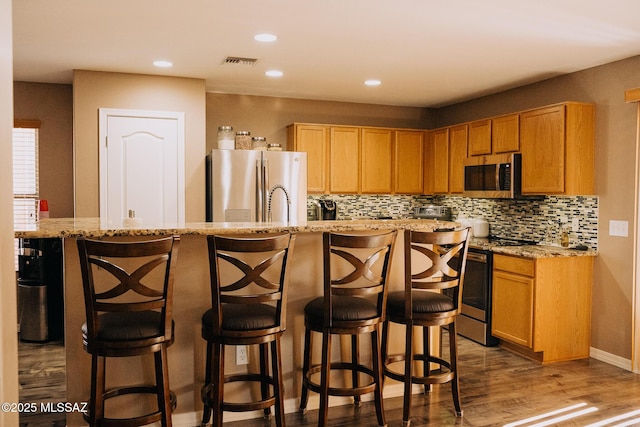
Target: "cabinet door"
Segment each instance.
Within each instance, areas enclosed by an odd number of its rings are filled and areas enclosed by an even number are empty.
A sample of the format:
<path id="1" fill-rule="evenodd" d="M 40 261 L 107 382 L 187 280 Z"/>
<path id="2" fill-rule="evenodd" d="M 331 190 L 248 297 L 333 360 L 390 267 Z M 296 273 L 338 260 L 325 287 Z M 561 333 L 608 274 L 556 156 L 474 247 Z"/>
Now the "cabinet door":
<path id="1" fill-rule="evenodd" d="M 424 139 L 424 132 L 420 131 L 399 130 L 395 131 L 394 148 L 394 192 L 400 194 L 421 194 L 423 191 L 423 183 L 424 179 L 423 175 Z"/>
<path id="2" fill-rule="evenodd" d="M 532 349 L 533 325 L 533 296 L 534 282 L 532 278 L 501 271 L 494 270 L 493 274 L 492 315 L 492 321 L 491 332 L 494 336 Z"/>
<path id="3" fill-rule="evenodd" d="M 427 167 L 431 168 L 429 175 L 432 179 L 431 187 L 434 193 L 447 193 L 449 189 L 448 187 L 449 181 L 449 129 L 445 128 L 430 132 L 429 139 L 431 159 Z"/>
<path id="4" fill-rule="evenodd" d="M 293 147 L 294 151 L 307 152 L 307 189 L 309 193 L 324 193 L 327 188 L 327 173 L 328 165 L 327 161 L 328 155 L 328 143 L 329 131 L 328 127 L 320 125 L 293 125 L 294 139 Z"/>
<path id="5" fill-rule="evenodd" d="M 520 150 L 519 127 L 519 114 L 513 114 L 511 115 L 499 117 L 492 119 L 492 132 L 491 136 L 493 148 L 493 152 L 497 154 L 499 153 L 516 152 Z"/>
<path id="6" fill-rule="evenodd" d="M 330 192 L 335 194 L 356 193 L 360 190 L 360 184 L 359 180 L 360 174 L 359 166 L 360 164 L 360 133 L 359 128 L 353 127 L 331 127 L 330 132 Z"/>
<path id="7" fill-rule="evenodd" d="M 561 105 L 522 113 L 520 117 L 520 147 L 522 155 L 522 194 L 552 194 L 563 193 L 565 189 L 565 107 Z"/>
<path id="8" fill-rule="evenodd" d="M 361 131 L 361 193 L 386 194 L 392 193 L 392 130 L 388 129 L 381 129 L 363 128 Z"/>
<path id="9" fill-rule="evenodd" d="M 473 122 L 469 124 L 469 132 L 468 151 L 470 156 L 483 155 L 488 155 L 492 153 L 492 128 L 491 119 Z"/>
<path id="10" fill-rule="evenodd" d="M 468 127 L 467 125 L 461 125 L 450 128 L 449 135 L 449 193 L 457 194 L 462 194 L 464 187 L 464 161 L 467 157 Z"/>

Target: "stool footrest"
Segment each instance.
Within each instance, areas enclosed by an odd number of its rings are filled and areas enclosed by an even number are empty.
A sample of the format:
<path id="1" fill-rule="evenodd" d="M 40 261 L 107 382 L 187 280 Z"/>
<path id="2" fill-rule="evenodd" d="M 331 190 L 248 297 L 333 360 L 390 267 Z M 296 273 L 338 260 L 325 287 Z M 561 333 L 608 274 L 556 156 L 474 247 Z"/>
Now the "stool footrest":
<path id="1" fill-rule="evenodd" d="M 414 362 L 427 362 L 437 364 L 438 368 L 434 369 L 430 369 L 428 375 L 420 376 L 412 376 L 411 383 L 424 385 L 429 384 L 440 384 L 449 382 L 454 378 L 454 374 L 451 370 L 450 362 L 440 358 L 428 355 L 420 354 L 416 354 L 412 356 Z M 389 368 L 389 365 L 400 362 L 404 362 L 406 359 L 404 354 L 396 354 L 387 356 L 383 367 L 384 375 L 397 381 L 404 382 L 404 374 Z"/>
<path id="2" fill-rule="evenodd" d="M 272 395 L 266 399 L 252 402 L 222 402 L 221 407 L 223 411 L 237 412 L 241 412 L 271 408 L 270 407 L 276 404 L 276 396 Z M 245 374 L 241 375 L 236 375 L 225 378 L 225 383 L 237 381 L 266 382 L 272 386 L 274 385 L 274 381 L 272 377 L 264 377 L 257 374 Z M 201 389 L 201 399 L 204 404 L 212 408 L 216 406 L 213 397 L 213 384 L 206 384 Z"/>
<path id="3" fill-rule="evenodd" d="M 329 387 L 329 395 L 338 396 L 359 396 L 365 394 L 375 392 L 376 385 L 374 381 L 375 375 L 372 369 L 363 365 L 344 362 L 335 362 L 330 364 L 330 370 L 347 370 L 351 372 L 356 371 L 360 373 L 365 374 L 372 378 L 372 382 L 356 387 Z M 323 367 L 324 366 L 318 364 L 310 367 L 305 378 L 303 380 L 308 389 L 317 393 L 320 393 L 321 389 L 321 385 L 312 381 L 310 376 L 320 373 Z"/>
<path id="4" fill-rule="evenodd" d="M 108 427 L 125 426 L 143 426 L 162 420 L 163 412 L 160 410 L 154 412 L 131 418 L 110 418 L 104 417 L 101 421 L 101 426 Z M 139 385 L 133 386 L 118 387 L 106 390 L 103 396 L 104 400 L 130 394 L 153 394 L 157 395 L 159 391 L 158 387 L 150 385 Z M 170 390 L 170 399 L 172 412 L 177 407 L 177 399 L 174 392 Z M 84 421 L 90 422 L 91 415 L 88 411 L 83 414 Z M 90 407 L 90 401 L 87 406 Z"/>

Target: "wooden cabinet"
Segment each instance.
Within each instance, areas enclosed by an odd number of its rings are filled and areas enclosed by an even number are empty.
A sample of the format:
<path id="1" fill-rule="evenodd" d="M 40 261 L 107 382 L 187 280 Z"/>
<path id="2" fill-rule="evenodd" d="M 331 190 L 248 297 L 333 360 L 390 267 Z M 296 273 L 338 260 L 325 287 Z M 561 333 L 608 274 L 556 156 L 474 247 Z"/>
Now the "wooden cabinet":
<path id="1" fill-rule="evenodd" d="M 464 189 L 464 161 L 467 156 L 468 132 L 468 127 L 467 124 L 451 127 L 449 133 L 449 193 L 454 194 L 461 194 Z"/>
<path id="2" fill-rule="evenodd" d="M 295 124 L 288 127 L 288 138 L 290 142 L 293 141 L 292 147 L 294 151 L 307 152 L 307 189 L 309 193 L 323 193 L 327 191 L 328 187 L 328 168 L 329 128 L 322 125 L 300 124 Z"/>
<path id="3" fill-rule="evenodd" d="M 594 107 L 590 104 L 568 103 L 525 112 L 520 115 L 520 148 L 522 155 L 522 194 L 535 195 L 546 195 L 551 194 L 572 195 L 593 194 L 594 188 Z"/>
<path id="4" fill-rule="evenodd" d="M 502 340 L 502 344 L 514 350 L 544 363 L 585 358 L 589 357 L 591 314 L 591 297 L 593 256 L 575 256 L 540 258 L 530 258 L 500 254 L 493 255 L 492 334 Z"/>
<path id="5" fill-rule="evenodd" d="M 392 191 L 392 130 L 381 128 L 362 128 L 361 131 L 361 192 L 373 194 L 390 194 Z"/>
<path id="6" fill-rule="evenodd" d="M 329 192 L 336 194 L 345 194 L 358 193 L 360 190 L 360 129 L 356 127 L 330 127 L 329 186 Z"/>
<path id="7" fill-rule="evenodd" d="M 425 132 L 417 130 L 394 130 L 393 153 L 393 192 L 397 194 L 422 194 L 423 190 L 424 158 L 424 143 Z"/>
<path id="8" fill-rule="evenodd" d="M 429 132 L 429 137 L 426 149 L 425 168 L 425 190 L 428 189 L 428 193 L 439 194 L 448 193 L 449 189 L 449 128 L 444 128 Z"/>
<path id="9" fill-rule="evenodd" d="M 491 121 L 491 138 L 493 150 L 495 154 L 512 152 L 516 152 L 520 150 L 519 123 L 519 114 L 513 114 L 494 118 Z"/>
<path id="10" fill-rule="evenodd" d="M 491 119 L 486 119 L 473 122 L 469 124 L 468 147 L 468 152 L 469 156 L 486 155 L 492 154 L 492 123 Z"/>

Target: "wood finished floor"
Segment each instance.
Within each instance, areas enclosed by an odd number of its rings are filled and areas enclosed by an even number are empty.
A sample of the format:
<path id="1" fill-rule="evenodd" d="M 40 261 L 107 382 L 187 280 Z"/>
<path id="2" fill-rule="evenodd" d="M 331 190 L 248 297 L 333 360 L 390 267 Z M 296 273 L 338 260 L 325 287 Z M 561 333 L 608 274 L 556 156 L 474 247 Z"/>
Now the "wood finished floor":
<path id="1" fill-rule="evenodd" d="M 548 421 L 551 426 L 585 426 L 602 422 L 593 426 L 640 425 L 640 415 L 623 416 L 632 411 L 640 411 L 640 376 L 593 359 L 541 365 L 498 347 L 487 348 L 460 337 L 461 392 L 464 417 L 457 418 L 453 416 L 450 385 L 436 386 L 429 395 L 414 395 L 412 410 L 412 426 L 502 426 L 528 418 L 580 404 L 584 405 L 564 413 L 575 413 L 583 410 L 588 413 L 563 422 L 554 422 L 548 417 L 536 422 Z M 64 357 L 62 345 L 20 344 L 20 367 L 21 401 L 64 401 Z M 365 402 L 360 409 L 352 406 L 331 407 L 329 413 L 329 426 L 376 426 L 375 411 L 372 402 Z M 402 425 L 402 398 L 385 399 L 385 414 L 389 427 Z M 286 423 L 289 427 L 316 426 L 318 417 L 318 411 L 308 411 L 305 417 L 295 413 L 286 415 Z M 63 426 L 60 420 L 49 417 L 21 416 L 21 427 Z M 248 420 L 224 424 L 233 427 L 246 427 L 275 425 L 274 421 Z M 620 421 L 604 422 L 607 418 L 625 416 Z M 530 427 L 534 422 L 516 425 Z"/>

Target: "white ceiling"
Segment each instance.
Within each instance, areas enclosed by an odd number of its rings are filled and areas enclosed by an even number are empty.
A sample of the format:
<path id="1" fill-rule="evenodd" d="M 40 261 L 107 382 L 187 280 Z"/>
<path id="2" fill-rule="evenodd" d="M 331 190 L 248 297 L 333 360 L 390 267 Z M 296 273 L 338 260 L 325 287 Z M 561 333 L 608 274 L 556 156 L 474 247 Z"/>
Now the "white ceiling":
<path id="1" fill-rule="evenodd" d="M 205 79 L 207 91 L 229 93 L 423 107 L 439 107 L 640 54 L 640 0 L 446 0 L 109 0 L 17 0 L 13 2 L 14 81 L 71 83 L 73 69 L 179 76 Z M 221 64 L 226 55 L 259 59 L 255 66 Z M 257 43 L 252 36 L 264 32 L 274 33 L 280 38 L 272 44 Z M 167 59 L 175 63 L 172 69 L 156 69 L 151 62 L 157 59 Z M 274 68 L 285 72 L 282 78 L 266 78 L 264 71 Z M 373 78 L 383 81 L 379 87 L 365 87 L 362 81 Z"/>

